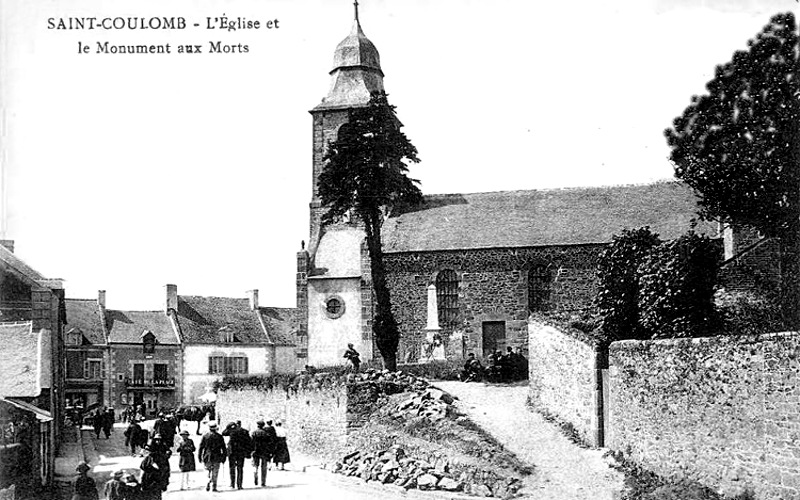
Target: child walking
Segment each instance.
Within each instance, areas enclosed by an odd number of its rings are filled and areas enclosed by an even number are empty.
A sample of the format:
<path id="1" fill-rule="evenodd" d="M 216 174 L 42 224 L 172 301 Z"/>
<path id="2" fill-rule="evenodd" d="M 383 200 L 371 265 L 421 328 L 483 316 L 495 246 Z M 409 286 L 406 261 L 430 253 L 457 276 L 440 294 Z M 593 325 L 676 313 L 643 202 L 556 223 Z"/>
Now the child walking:
<path id="1" fill-rule="evenodd" d="M 180 490 L 188 489 L 190 483 L 189 479 L 190 473 L 196 470 L 194 454 L 196 450 L 194 443 L 190 437 L 189 439 L 189 431 L 183 430 L 180 434 L 183 440 L 179 445 L 177 449 L 180 456 L 179 463 L 179 467 L 182 474 Z"/>

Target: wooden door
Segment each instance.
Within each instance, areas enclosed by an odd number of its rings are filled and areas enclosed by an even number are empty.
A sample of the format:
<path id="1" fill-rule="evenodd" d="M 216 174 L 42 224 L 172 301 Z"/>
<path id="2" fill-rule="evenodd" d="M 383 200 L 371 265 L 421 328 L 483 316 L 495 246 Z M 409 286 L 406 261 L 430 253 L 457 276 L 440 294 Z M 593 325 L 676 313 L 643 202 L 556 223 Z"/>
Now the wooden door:
<path id="1" fill-rule="evenodd" d="M 485 358 L 494 351 L 495 348 L 502 352 L 505 350 L 506 340 L 506 326 L 504 321 L 488 321 L 482 323 L 483 347 L 483 357 Z"/>

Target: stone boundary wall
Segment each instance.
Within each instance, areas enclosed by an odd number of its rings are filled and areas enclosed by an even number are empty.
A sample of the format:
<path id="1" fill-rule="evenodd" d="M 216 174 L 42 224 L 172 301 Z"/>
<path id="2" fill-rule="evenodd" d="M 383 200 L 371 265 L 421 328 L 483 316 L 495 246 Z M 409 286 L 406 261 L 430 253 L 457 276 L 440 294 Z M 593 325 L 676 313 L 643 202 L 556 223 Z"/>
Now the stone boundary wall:
<path id="1" fill-rule="evenodd" d="M 731 496 L 752 488 L 758 499 L 800 499 L 800 361 L 800 333 L 780 333 L 760 336 L 615 342 L 610 347 L 609 432 L 606 443 L 610 448 L 624 452 L 629 458 L 664 477 L 692 479 Z"/>
<path id="2" fill-rule="evenodd" d="M 602 435 L 599 431 L 597 386 L 598 382 L 597 354 L 594 346 L 578 340 L 554 327 L 532 319 L 528 324 L 529 338 L 529 402 L 534 408 L 573 426 L 584 442 L 597 446 L 602 444 Z"/>
<path id="3" fill-rule="evenodd" d="M 280 388 L 268 390 L 250 389 L 235 389 L 219 391 L 216 406 L 221 430 L 231 421 L 241 420 L 244 427 L 252 431 L 256 427 L 255 422 L 260 418 L 282 421 L 287 431 L 287 440 L 290 451 L 295 450 L 307 455 L 327 460 L 336 458 L 344 449 L 347 437 L 347 395 L 345 386 L 341 384 L 317 389 L 300 389 L 296 391 L 286 391 Z"/>

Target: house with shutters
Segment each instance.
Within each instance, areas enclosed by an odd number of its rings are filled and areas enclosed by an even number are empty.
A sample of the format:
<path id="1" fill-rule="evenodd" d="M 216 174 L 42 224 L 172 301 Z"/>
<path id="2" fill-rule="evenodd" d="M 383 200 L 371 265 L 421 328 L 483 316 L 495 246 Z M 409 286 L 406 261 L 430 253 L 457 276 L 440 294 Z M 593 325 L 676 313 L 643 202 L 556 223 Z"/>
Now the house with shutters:
<path id="1" fill-rule="evenodd" d="M 178 295 L 176 285 L 167 285 L 167 303 L 175 308 L 175 324 L 183 344 L 183 388 L 182 399 L 185 404 L 197 402 L 199 397 L 208 391 L 215 380 L 227 375 L 239 376 L 268 375 L 279 373 L 293 373 L 297 368 L 295 352 L 293 327 L 294 309 L 259 306 L 257 290 L 251 290 L 246 298 L 192 296 Z"/>

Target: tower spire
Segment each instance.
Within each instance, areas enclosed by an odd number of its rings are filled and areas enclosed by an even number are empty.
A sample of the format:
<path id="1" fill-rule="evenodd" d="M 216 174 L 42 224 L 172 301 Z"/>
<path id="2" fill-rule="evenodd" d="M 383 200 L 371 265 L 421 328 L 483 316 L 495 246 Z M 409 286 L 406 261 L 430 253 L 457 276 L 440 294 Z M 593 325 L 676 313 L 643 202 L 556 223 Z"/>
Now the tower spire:
<path id="1" fill-rule="evenodd" d="M 356 23 L 360 25 L 358 10 L 358 0 L 354 0 L 354 18 Z"/>

